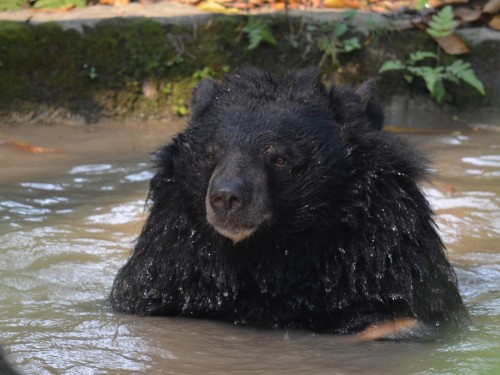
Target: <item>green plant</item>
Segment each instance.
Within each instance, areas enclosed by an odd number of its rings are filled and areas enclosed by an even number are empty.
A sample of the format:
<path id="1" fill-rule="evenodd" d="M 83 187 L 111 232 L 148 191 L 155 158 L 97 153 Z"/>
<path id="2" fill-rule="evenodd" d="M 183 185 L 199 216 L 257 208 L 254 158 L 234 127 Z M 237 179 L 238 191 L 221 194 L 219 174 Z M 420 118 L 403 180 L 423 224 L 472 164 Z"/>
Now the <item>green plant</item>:
<path id="1" fill-rule="evenodd" d="M 200 80 L 204 78 L 210 78 L 215 76 L 215 72 L 214 71 L 211 67 L 206 66 L 201 70 L 197 70 L 193 73 L 192 77 L 196 79 Z"/>
<path id="2" fill-rule="evenodd" d="M 3 0 L 1 1 L 0 2 L 0 11 L 4 11 L 18 9 L 24 6 L 28 6 L 28 1 L 26 0 Z"/>
<path id="3" fill-rule="evenodd" d="M 88 72 L 88 76 L 90 80 L 96 80 L 98 77 L 98 75 L 95 67 L 90 67 Z"/>
<path id="4" fill-rule="evenodd" d="M 163 94 L 167 95 L 167 96 L 172 94 L 173 92 L 173 86 L 172 82 L 167 82 L 163 88 L 162 90 Z"/>
<path id="5" fill-rule="evenodd" d="M 463 81 L 470 85 L 483 95 L 485 94 L 484 88 L 481 82 L 475 75 L 470 63 L 464 61 L 460 59 L 456 60 L 450 65 L 433 67 L 428 65 L 423 65 L 422 62 L 426 60 L 433 59 L 437 60 L 437 54 L 427 51 L 417 51 L 410 54 L 409 58 L 405 61 L 393 60 L 385 62 L 379 70 L 379 74 L 390 71 L 405 71 L 404 77 L 407 82 L 411 83 L 415 77 L 423 79 L 430 94 L 438 102 L 442 102 L 446 95 L 444 82 L 449 81 L 457 84 Z"/>
<path id="6" fill-rule="evenodd" d="M 172 106 L 171 109 L 173 113 L 178 115 L 179 116 L 186 116 L 188 113 L 188 109 L 185 101 L 183 98 L 179 98 Z"/>
<path id="7" fill-rule="evenodd" d="M 165 62 L 165 64 L 167 67 L 171 67 L 175 65 L 181 64 L 185 62 L 184 58 L 182 56 L 176 55 L 171 59 Z"/>
<path id="8" fill-rule="evenodd" d="M 446 36 L 451 35 L 458 24 L 458 22 L 454 20 L 454 16 L 452 7 L 448 5 L 442 8 L 437 14 L 433 15 L 429 22 L 426 30 L 428 34 L 432 36 L 437 38 Z"/>
<path id="9" fill-rule="evenodd" d="M 417 10 L 421 10 L 427 7 L 429 3 L 429 0 L 418 0 L 416 4 L 415 5 L 415 9 Z"/>
<path id="10" fill-rule="evenodd" d="M 251 50 L 256 48 L 263 42 L 275 45 L 278 44 L 274 36 L 266 23 L 259 19 L 251 19 L 241 31 L 247 35 L 249 41 L 249 45 L 247 46 L 247 50 Z"/>
<path id="11" fill-rule="evenodd" d="M 423 79 L 430 94 L 438 102 L 442 102 L 445 98 L 447 94 L 445 88 L 444 82 L 447 81 L 458 84 L 462 81 L 470 85 L 483 95 L 485 95 L 484 87 L 481 81 L 476 77 L 471 64 L 460 59 L 458 59 L 447 65 L 442 64 L 439 57 L 441 52 L 441 47 L 437 44 L 437 54 L 429 51 L 417 51 L 411 54 L 404 62 L 399 60 L 386 61 L 379 70 L 379 74 L 389 71 L 404 71 L 404 78 L 409 84 L 413 81 L 415 77 Z M 436 14 L 431 19 L 426 30 L 428 34 L 435 38 L 442 38 L 451 35 L 458 24 L 454 19 L 453 10 L 451 6 L 445 6 Z M 436 60 L 434 66 L 422 63 L 430 59 Z"/>
<path id="12" fill-rule="evenodd" d="M 344 38 L 345 35 L 349 28 L 345 23 L 337 23 L 330 31 L 327 35 L 322 37 L 319 44 L 319 48 L 323 51 L 323 55 L 318 66 L 322 67 L 328 57 L 330 58 L 333 66 L 339 66 L 338 55 L 340 53 L 346 53 L 362 48 L 358 37 Z"/>

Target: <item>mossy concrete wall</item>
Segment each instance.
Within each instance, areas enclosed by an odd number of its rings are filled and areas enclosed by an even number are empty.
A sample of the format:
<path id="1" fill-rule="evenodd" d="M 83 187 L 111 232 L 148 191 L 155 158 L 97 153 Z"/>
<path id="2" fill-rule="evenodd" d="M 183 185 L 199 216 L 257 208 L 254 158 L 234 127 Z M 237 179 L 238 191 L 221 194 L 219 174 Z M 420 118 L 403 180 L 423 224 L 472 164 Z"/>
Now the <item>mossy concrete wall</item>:
<path id="1" fill-rule="evenodd" d="M 243 65 L 252 65 L 272 71 L 284 71 L 318 64 L 323 55 L 319 42 L 322 30 L 334 25 L 336 21 L 312 20 L 301 17 L 272 16 L 264 17 L 278 43 L 273 45 L 263 43 L 253 50 L 248 50 L 248 40 L 242 30 L 249 20 L 242 16 L 206 16 L 188 22 L 158 21 L 147 18 L 112 19 L 99 22 L 92 26 L 83 26 L 80 31 L 63 28 L 60 24 L 52 23 L 31 24 L 18 22 L 0 21 L 0 114 L 2 122 L 59 121 L 96 122 L 106 118 L 131 117 L 161 118 L 187 113 L 191 89 L 204 76 L 218 77 L 228 70 Z M 380 96 L 387 108 L 389 122 L 405 126 L 410 120 L 414 126 L 429 125 L 428 115 L 431 108 L 448 120 L 459 111 L 489 111 L 493 113 L 500 108 L 498 77 L 499 51 L 499 40 L 485 41 L 474 46 L 469 57 L 479 78 L 485 83 L 487 95 L 483 97 L 466 85 L 449 87 L 452 99 L 447 105 L 439 106 L 428 97 L 423 83 L 415 82 L 410 86 L 397 74 L 378 76 L 377 72 L 383 62 L 392 57 L 404 58 L 416 49 L 435 49 L 435 44 L 425 33 L 415 30 L 395 32 L 376 25 L 372 30 L 354 29 L 349 32 L 358 36 L 365 46 L 361 50 L 338 55 L 339 65 L 335 66 L 328 62 L 321 67 L 326 77 L 333 77 L 337 82 L 355 85 L 370 77 L 377 77 Z"/>

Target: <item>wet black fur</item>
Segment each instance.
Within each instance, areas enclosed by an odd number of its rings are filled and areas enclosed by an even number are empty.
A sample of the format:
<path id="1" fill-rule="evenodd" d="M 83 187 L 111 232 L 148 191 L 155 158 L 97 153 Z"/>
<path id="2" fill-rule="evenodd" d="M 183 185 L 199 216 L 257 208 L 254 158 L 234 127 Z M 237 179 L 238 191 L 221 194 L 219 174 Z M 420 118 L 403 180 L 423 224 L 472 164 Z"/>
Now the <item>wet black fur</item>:
<path id="1" fill-rule="evenodd" d="M 170 143 L 159 150 L 156 156 L 158 170 L 150 185 L 150 213 L 132 256 L 116 277 L 110 297 L 111 304 L 116 310 L 143 315 L 178 315 L 211 318 L 271 327 L 293 327 L 344 333 L 359 331 L 371 323 L 395 317 L 412 317 L 432 326 L 455 325 L 466 314 L 457 286 L 455 273 L 445 257 L 444 248 L 432 218 L 432 212 L 417 183 L 425 176 L 425 160 L 405 140 L 377 130 L 382 127 L 383 113 L 375 100 L 373 83 L 369 82 L 356 91 L 337 86 L 326 89 L 315 69 L 308 69 L 279 78 L 253 69 L 243 69 L 225 77 L 223 81 L 203 80 L 193 92 L 190 125 Z M 246 142 L 259 154 L 262 143 L 277 142 L 277 133 L 290 148 L 295 158 L 290 169 L 280 172 L 265 164 L 260 173 L 266 174 L 272 206 L 273 219 L 262 225 L 251 237 L 236 244 L 217 233 L 206 221 L 205 198 L 211 170 L 204 165 L 207 145 L 211 143 Z M 276 133 L 272 138 L 265 138 L 268 129 Z"/>

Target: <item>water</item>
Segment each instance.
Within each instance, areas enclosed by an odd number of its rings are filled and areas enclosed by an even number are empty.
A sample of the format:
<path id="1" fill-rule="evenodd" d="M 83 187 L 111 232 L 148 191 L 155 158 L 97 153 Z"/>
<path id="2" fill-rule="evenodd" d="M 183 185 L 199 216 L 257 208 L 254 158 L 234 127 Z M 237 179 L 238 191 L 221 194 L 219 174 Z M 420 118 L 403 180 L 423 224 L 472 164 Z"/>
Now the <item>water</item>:
<path id="1" fill-rule="evenodd" d="M 434 160 L 432 184 L 425 185 L 427 194 L 438 214 L 437 221 L 449 250 L 448 255 L 457 270 L 463 295 L 472 317 L 469 328 L 433 342 L 379 342 L 352 344 L 344 337 L 315 334 L 303 331 L 277 331 L 238 327 L 218 322 L 176 318 L 144 318 L 113 313 L 106 301 L 115 273 L 126 260 L 145 218 L 144 201 L 151 172 L 148 152 L 168 139 L 177 128 L 140 125 L 118 131 L 112 127 L 82 128 L 2 129 L 3 139 L 15 139 L 59 149 L 56 153 L 28 154 L 12 146 L 0 145 L 0 342 L 17 368 L 25 374 L 198 374 L 496 374 L 500 373 L 500 177 L 500 133 L 490 132 L 410 136 Z"/>

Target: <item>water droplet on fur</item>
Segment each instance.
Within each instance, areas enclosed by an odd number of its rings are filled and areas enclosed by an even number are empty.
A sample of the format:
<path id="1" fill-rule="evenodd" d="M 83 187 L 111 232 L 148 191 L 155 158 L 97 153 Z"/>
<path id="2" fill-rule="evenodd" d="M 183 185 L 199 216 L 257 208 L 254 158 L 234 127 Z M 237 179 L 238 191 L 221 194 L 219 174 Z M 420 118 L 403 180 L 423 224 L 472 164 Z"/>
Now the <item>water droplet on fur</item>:
<path id="1" fill-rule="evenodd" d="M 143 293 L 143 297 L 147 299 L 151 298 L 153 296 L 153 292 L 151 291 L 146 291 Z"/>
<path id="2" fill-rule="evenodd" d="M 228 297 L 229 293 L 226 291 L 224 291 L 223 294 L 224 297 Z"/>

